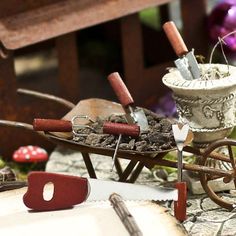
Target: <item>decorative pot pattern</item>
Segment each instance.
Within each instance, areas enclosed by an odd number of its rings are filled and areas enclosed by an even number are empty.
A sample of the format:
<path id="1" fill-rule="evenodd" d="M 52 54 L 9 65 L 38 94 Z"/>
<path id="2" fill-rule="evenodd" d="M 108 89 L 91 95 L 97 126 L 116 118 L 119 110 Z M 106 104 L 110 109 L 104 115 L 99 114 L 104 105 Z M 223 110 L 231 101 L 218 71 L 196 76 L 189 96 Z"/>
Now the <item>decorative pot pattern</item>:
<path id="1" fill-rule="evenodd" d="M 179 121 L 182 123 L 188 123 L 194 134 L 194 141 L 198 143 L 206 143 L 223 138 L 229 135 L 236 123 L 235 113 L 236 115 L 236 68 L 231 66 L 230 67 L 230 76 L 222 79 L 205 81 L 200 79 L 188 81 L 184 80 L 177 70 L 175 68 L 163 77 L 163 83 L 167 86 L 172 89 L 174 99 L 176 103 L 177 110 L 179 117 Z M 227 69 L 225 65 L 217 65 L 223 70 Z M 207 64 L 202 66 L 208 66 Z"/>

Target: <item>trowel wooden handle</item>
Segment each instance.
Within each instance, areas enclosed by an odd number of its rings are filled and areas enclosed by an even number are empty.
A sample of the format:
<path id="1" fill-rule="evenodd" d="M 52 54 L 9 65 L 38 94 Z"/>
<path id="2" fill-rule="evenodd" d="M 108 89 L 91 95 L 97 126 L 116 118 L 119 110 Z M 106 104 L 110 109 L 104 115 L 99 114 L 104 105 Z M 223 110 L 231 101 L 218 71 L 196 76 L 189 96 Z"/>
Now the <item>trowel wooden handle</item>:
<path id="1" fill-rule="evenodd" d="M 87 179 L 85 178 L 75 176 L 59 174 L 36 171 L 32 172 L 28 175 L 28 187 L 27 191 L 23 197 L 23 202 L 27 207 L 37 211 L 43 211 L 63 209 L 72 207 L 74 205 L 81 203 L 86 200 L 89 193 L 89 184 Z M 51 189 L 53 194 L 51 200 L 45 200 L 44 195 L 45 187 L 48 183 L 52 184 Z"/>
<path id="2" fill-rule="evenodd" d="M 179 32 L 174 22 L 172 21 L 168 21 L 170 22 L 166 22 L 163 26 L 163 28 L 167 37 L 175 52 L 177 56 L 181 57 L 187 53 L 188 53 L 188 50 L 184 42 L 182 37 Z"/>
<path id="3" fill-rule="evenodd" d="M 103 133 L 113 134 L 120 135 L 125 135 L 134 137 L 138 137 L 140 133 L 140 127 L 136 125 L 125 124 L 121 123 L 105 122 L 103 126 Z"/>
<path id="4" fill-rule="evenodd" d="M 71 121 L 64 120 L 46 119 L 42 119 L 36 118 L 38 119 L 34 119 L 33 123 L 33 127 L 35 131 L 40 131 L 57 132 L 71 132 L 72 130 L 72 125 Z"/>
<path id="5" fill-rule="evenodd" d="M 118 72 L 114 72 L 108 76 L 108 79 L 121 104 L 122 104 L 122 106 L 126 107 L 134 103 L 134 101 L 128 89 L 123 81 L 120 76 Z"/>

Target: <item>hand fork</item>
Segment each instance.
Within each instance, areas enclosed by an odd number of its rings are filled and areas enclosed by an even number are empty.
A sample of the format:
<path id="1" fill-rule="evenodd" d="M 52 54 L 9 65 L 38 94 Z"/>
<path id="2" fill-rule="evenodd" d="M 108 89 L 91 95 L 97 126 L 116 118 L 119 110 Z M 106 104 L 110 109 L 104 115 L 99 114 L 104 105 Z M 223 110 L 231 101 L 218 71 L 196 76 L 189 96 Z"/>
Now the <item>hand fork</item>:
<path id="1" fill-rule="evenodd" d="M 178 172 L 178 182 L 176 183 L 176 187 L 178 190 L 178 201 L 174 201 L 174 211 L 176 218 L 180 220 L 180 221 L 184 221 L 186 218 L 186 207 L 187 193 L 187 189 L 186 182 L 182 182 L 182 178 L 183 160 L 183 149 L 185 141 L 186 141 L 189 129 L 189 127 L 186 123 L 180 130 L 179 125 L 175 124 L 173 126 L 172 124 L 172 129 L 174 137 L 178 151 L 178 160 L 177 164 Z"/>

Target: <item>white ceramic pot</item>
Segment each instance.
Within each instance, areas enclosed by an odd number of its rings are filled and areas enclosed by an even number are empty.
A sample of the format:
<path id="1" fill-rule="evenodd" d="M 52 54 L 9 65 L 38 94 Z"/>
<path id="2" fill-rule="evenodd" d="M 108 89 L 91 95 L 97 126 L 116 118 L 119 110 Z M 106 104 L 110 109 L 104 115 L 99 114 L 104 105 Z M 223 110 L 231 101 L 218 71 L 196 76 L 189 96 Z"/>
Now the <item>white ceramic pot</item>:
<path id="1" fill-rule="evenodd" d="M 163 83 L 173 91 L 173 96 L 176 103 L 180 123 L 188 123 L 194 134 L 194 142 L 202 144 L 207 143 L 227 137 L 231 132 L 236 123 L 235 113 L 236 109 L 236 67 L 229 66 L 230 75 L 222 79 L 206 80 L 199 79 L 191 80 L 186 80 L 182 77 L 177 69 L 173 69 L 162 78 Z M 217 66 L 221 71 L 228 72 L 228 66 L 221 64 L 215 64 L 211 66 Z M 203 64 L 202 67 L 209 67 L 209 64 Z"/>

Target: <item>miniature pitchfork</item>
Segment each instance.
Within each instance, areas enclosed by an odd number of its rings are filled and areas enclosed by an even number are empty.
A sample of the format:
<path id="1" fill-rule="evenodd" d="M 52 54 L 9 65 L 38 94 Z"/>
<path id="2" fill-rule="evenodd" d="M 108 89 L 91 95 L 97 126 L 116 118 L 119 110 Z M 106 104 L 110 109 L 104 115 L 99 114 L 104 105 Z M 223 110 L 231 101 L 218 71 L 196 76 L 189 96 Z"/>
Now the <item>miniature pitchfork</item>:
<path id="1" fill-rule="evenodd" d="M 183 125 L 181 129 L 177 124 L 173 124 L 175 125 L 172 125 L 172 129 L 174 137 L 178 151 L 178 161 L 177 165 L 178 171 L 178 182 L 176 183 L 176 187 L 178 190 L 178 201 L 174 201 L 175 206 L 174 208 L 176 219 L 177 217 L 180 221 L 184 221 L 186 218 L 186 207 L 187 189 L 186 182 L 182 182 L 182 178 L 183 160 L 183 150 L 184 144 L 187 138 L 189 127 L 187 124 Z"/>
<path id="2" fill-rule="evenodd" d="M 93 128 L 87 125 L 84 125 L 76 124 L 76 120 L 81 118 L 85 118 L 90 121 L 92 121 L 89 117 L 85 116 L 74 116 L 71 121 L 66 120 L 44 119 L 34 119 L 33 126 L 36 131 L 58 132 L 73 132 L 74 137 L 84 135 L 78 132 L 79 127 L 80 128 L 87 128 L 91 129 L 95 132 L 96 132 Z M 122 136 L 123 135 L 130 136 L 136 138 L 139 136 L 140 132 L 140 128 L 138 125 L 132 124 L 128 124 L 109 122 L 104 122 L 103 127 L 103 133 L 109 134 L 118 135 L 118 139 L 112 159 L 112 167 L 111 171 L 112 171 L 114 166 L 115 160 L 121 140 Z"/>

